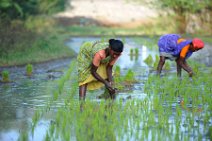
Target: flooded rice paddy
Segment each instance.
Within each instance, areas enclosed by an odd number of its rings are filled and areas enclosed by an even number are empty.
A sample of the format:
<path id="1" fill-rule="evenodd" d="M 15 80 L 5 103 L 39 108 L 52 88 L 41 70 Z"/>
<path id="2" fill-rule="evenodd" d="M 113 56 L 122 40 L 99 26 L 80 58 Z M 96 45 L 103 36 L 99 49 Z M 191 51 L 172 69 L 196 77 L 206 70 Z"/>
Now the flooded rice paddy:
<path id="1" fill-rule="evenodd" d="M 144 43 L 139 42 L 139 38 L 122 38 L 125 43 L 125 48 L 123 54 L 119 59 L 113 70 L 120 71 L 118 76 L 115 71 L 116 79 L 116 86 L 118 89 L 118 93 L 114 101 L 98 98 L 104 91 L 104 89 L 88 92 L 86 98 L 86 103 L 83 104 L 83 112 L 79 108 L 76 65 L 75 58 L 69 58 L 33 65 L 34 69 L 31 77 L 26 76 L 25 66 L 4 68 L 0 68 L 1 70 L 9 70 L 11 83 L 0 83 L 0 141 L 27 140 L 34 141 L 47 140 L 113 140 L 129 141 L 140 140 L 211 140 L 212 136 L 212 121 L 211 114 L 212 104 L 211 100 L 212 90 L 211 83 L 212 85 L 212 49 L 210 44 L 206 44 L 205 48 L 192 56 L 189 62 L 197 75 L 191 80 L 188 78 L 186 73 L 183 73 L 183 79 L 176 78 L 176 71 L 175 64 L 170 62 L 170 66 L 164 71 L 161 78 L 155 77 L 154 61 L 157 61 L 157 46 L 154 39 L 146 38 L 141 39 L 149 41 Z M 78 54 L 80 45 L 85 41 L 96 40 L 101 40 L 100 38 L 92 37 L 84 38 L 78 36 L 67 41 L 67 46 Z M 154 62 L 146 61 L 146 58 L 151 55 Z M 136 56 L 136 49 L 138 52 Z"/>

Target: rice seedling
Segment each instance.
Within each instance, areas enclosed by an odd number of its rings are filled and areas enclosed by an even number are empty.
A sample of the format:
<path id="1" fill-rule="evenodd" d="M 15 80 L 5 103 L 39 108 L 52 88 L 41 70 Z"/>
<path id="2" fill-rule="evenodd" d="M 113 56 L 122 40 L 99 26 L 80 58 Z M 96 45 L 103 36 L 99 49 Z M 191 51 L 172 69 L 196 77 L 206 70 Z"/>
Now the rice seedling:
<path id="1" fill-rule="evenodd" d="M 138 56 L 139 54 L 139 49 L 137 48 L 135 48 L 135 55 Z"/>
<path id="2" fill-rule="evenodd" d="M 155 70 L 157 70 L 158 62 L 159 61 L 154 61 L 153 68 Z"/>
<path id="3" fill-rule="evenodd" d="M 10 82 L 9 75 L 9 71 L 5 70 L 4 71 L 3 70 L 1 74 L 2 76 L 2 82 L 6 83 L 9 82 Z"/>
<path id="4" fill-rule="evenodd" d="M 47 131 L 45 138 L 45 141 L 51 141 L 51 138 L 49 134 L 48 133 Z"/>
<path id="5" fill-rule="evenodd" d="M 134 72 L 130 69 L 129 69 L 126 74 L 124 78 L 124 80 L 127 84 L 131 84 L 137 82 L 135 78 L 135 76 Z"/>
<path id="6" fill-rule="evenodd" d="M 23 133 L 22 131 L 21 137 L 20 135 L 19 140 L 24 141 L 28 141 L 29 140 L 28 137 L 28 133 L 29 132 L 25 131 Z"/>
<path id="7" fill-rule="evenodd" d="M 130 50 L 130 56 L 133 56 L 134 54 L 134 49 L 132 47 Z"/>
<path id="8" fill-rule="evenodd" d="M 38 110 L 36 110 L 32 119 L 32 134 L 34 134 L 34 130 L 41 116 L 41 112 Z"/>
<path id="9" fill-rule="evenodd" d="M 31 76 L 33 72 L 33 68 L 32 64 L 27 64 L 26 69 L 26 74 L 27 76 Z"/>
<path id="10" fill-rule="evenodd" d="M 211 78 L 209 74 L 194 78 L 191 83 L 187 77 L 181 80 L 173 76 L 165 76 L 161 78 L 149 75 L 145 83 L 143 92 L 148 95 L 144 99 L 130 100 L 119 99 L 114 101 L 108 100 L 94 101 L 96 100 L 87 100 L 83 104 L 83 111 L 79 108 L 81 103 L 75 98 L 78 86 L 76 80 L 77 79 L 76 75 L 72 75 L 64 74 L 65 78 L 61 78 L 57 85 L 61 87 L 60 90 L 55 90 L 55 99 L 53 94 L 52 102 L 59 99 L 59 98 L 64 92 L 63 88 L 67 83 L 71 83 L 72 85 L 67 97 L 64 101 L 66 105 L 59 108 L 57 108 L 54 123 L 49 126 L 49 129 L 46 134 L 46 140 L 77 140 L 81 141 L 88 140 L 193 140 L 204 139 L 206 138 L 202 131 L 205 133 L 210 132 L 211 111 L 212 107 L 210 98 L 211 96 Z M 115 85 L 120 84 L 124 87 L 123 82 L 131 82 L 135 83 L 137 80 L 135 73 L 129 69 L 123 77 L 119 66 L 115 67 L 114 75 Z M 36 115 L 33 124 L 40 118 L 40 114 Z M 201 105 L 202 111 L 196 111 L 198 105 Z M 73 68 L 69 73 L 70 74 L 76 74 Z M 183 103 L 178 101 L 183 100 Z"/>
<path id="11" fill-rule="evenodd" d="M 121 70 L 120 66 L 117 65 L 115 68 L 114 75 L 115 77 L 119 77 L 121 72 Z"/>
<path id="12" fill-rule="evenodd" d="M 164 68 L 166 70 L 170 70 L 171 69 L 170 64 L 169 62 L 166 62 Z"/>
<path id="13" fill-rule="evenodd" d="M 149 66 L 152 66 L 153 62 L 153 59 L 151 55 L 149 53 L 148 57 L 143 61 Z"/>

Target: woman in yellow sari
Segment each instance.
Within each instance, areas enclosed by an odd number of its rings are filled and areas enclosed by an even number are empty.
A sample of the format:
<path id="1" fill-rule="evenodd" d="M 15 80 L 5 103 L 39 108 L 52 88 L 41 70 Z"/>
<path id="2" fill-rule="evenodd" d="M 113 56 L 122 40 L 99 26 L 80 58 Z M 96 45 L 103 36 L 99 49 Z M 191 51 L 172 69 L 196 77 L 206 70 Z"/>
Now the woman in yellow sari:
<path id="1" fill-rule="evenodd" d="M 108 90 L 111 97 L 112 98 L 114 97 L 115 93 L 115 88 L 113 88 L 113 84 L 112 69 L 114 64 L 121 54 L 123 50 L 123 43 L 119 40 L 111 39 L 107 42 L 103 42 L 99 41 L 93 42 L 86 42 L 81 46 L 80 51 L 77 58 L 78 66 L 78 71 L 79 91 L 79 99 L 81 100 L 85 100 L 86 94 L 87 89 L 92 90 L 97 89 L 105 85 L 105 86 Z"/>

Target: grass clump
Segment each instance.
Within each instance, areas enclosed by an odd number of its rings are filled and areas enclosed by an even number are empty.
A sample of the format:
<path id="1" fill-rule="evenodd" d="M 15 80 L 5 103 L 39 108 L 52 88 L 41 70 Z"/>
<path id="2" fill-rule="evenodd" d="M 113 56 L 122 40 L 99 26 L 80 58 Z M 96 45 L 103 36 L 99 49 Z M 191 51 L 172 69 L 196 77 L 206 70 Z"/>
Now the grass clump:
<path id="1" fill-rule="evenodd" d="M 9 23 L 5 21 L 4 23 L 0 22 L 0 27 L 5 27 L 0 29 L 0 34 L 1 38 L 2 38 L 0 42 L 1 46 L 0 51 L 0 66 L 4 66 L 23 65 L 30 63 L 37 63 L 65 57 L 72 57 L 75 55 L 64 43 L 65 39 L 69 36 L 66 34 L 62 34 L 59 32 L 59 28 L 55 26 L 53 20 L 45 17 L 34 17 L 34 20 L 27 20 L 25 21 L 15 20 Z"/>
<path id="2" fill-rule="evenodd" d="M 152 66 L 153 62 L 153 59 L 151 55 L 149 53 L 148 57 L 143 61 L 149 66 Z"/>
<path id="3" fill-rule="evenodd" d="M 1 74 L 2 76 L 2 82 L 6 83 L 9 82 L 10 82 L 9 75 L 9 71 L 5 70 L 4 71 L 3 70 Z"/>
<path id="4" fill-rule="evenodd" d="M 26 69 L 26 74 L 27 76 L 31 76 L 33 72 L 33 68 L 32 64 L 27 64 Z"/>
<path id="5" fill-rule="evenodd" d="M 133 71 L 130 69 L 129 69 L 126 74 L 124 78 L 125 83 L 130 84 L 137 82 L 136 81 L 135 75 Z"/>

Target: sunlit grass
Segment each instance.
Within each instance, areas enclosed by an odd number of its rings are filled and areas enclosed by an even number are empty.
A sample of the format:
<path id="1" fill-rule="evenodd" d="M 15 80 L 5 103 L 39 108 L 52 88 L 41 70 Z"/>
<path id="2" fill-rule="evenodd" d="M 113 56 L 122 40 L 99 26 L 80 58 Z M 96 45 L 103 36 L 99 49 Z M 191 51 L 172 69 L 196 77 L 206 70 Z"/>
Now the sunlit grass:
<path id="1" fill-rule="evenodd" d="M 1 66 L 20 65 L 22 64 L 33 63 L 41 62 L 65 57 L 69 57 L 74 56 L 74 54 L 68 47 L 64 45 L 64 40 L 60 40 L 57 36 L 53 36 L 49 37 L 45 37 L 34 42 L 27 48 L 24 48 L 25 49 L 23 50 L 16 50 L 16 49 L 12 50 L 8 50 L 8 53 L 1 56 L 0 63 Z M 21 47 L 22 49 L 23 47 L 19 46 L 21 45 L 16 45 Z M 18 49 L 19 47 L 16 48 Z"/>
<path id="2" fill-rule="evenodd" d="M 9 71 L 5 70 L 1 72 L 2 78 L 2 82 L 7 83 L 5 82 L 10 82 L 9 73 Z"/>

